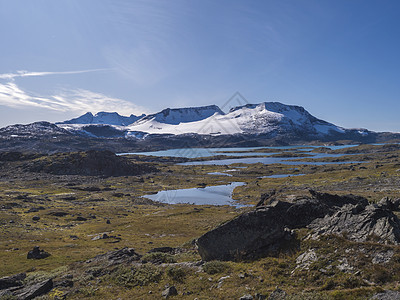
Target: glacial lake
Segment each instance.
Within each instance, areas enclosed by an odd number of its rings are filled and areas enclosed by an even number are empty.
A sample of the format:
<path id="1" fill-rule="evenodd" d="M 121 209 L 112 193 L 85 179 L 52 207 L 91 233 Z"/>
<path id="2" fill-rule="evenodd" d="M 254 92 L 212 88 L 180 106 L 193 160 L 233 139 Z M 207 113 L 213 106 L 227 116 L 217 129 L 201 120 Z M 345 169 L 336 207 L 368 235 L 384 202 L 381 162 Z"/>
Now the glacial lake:
<path id="1" fill-rule="evenodd" d="M 242 182 L 235 182 L 226 185 L 210 186 L 202 188 L 179 189 L 175 190 L 169 190 L 161 191 L 156 194 L 141 196 L 154 201 L 170 204 L 184 204 L 207 205 L 228 205 L 238 207 L 242 207 L 245 205 L 239 205 L 236 201 L 232 199 L 232 195 L 233 191 L 236 187 L 246 185 Z"/>

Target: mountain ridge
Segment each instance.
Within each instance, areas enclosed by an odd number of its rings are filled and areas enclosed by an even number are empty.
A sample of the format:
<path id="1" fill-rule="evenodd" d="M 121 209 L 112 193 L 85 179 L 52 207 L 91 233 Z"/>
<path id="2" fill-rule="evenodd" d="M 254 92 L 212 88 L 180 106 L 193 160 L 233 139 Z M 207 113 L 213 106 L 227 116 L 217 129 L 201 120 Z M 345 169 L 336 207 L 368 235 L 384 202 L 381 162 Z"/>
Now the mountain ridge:
<path id="1" fill-rule="evenodd" d="M 132 149 L 157 149 L 199 147 L 235 147 L 289 145 L 316 143 L 373 143 L 400 140 L 400 133 L 379 133 L 363 129 L 347 129 L 317 118 L 300 106 L 283 104 L 278 102 L 263 102 L 256 104 L 249 104 L 233 107 L 225 114 L 217 105 L 211 105 L 199 107 L 175 108 L 168 108 L 156 113 L 145 116 L 135 116 L 125 117 L 118 114 L 101 112 L 96 114 L 87 113 L 77 118 L 55 124 L 47 122 L 37 122 L 26 125 L 12 125 L 0 129 L 0 149 L 26 149 L 30 151 L 39 151 L 47 152 L 94 149 L 107 149 L 117 152 L 126 152 Z M 132 119 L 136 119 L 133 123 L 129 123 Z"/>

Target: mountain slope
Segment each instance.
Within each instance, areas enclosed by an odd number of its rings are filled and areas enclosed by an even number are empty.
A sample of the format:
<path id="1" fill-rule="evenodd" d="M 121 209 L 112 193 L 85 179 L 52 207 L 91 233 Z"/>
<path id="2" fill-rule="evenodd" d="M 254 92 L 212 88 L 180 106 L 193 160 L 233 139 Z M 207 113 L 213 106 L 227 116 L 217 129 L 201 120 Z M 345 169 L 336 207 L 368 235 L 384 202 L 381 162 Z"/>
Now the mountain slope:
<path id="1" fill-rule="evenodd" d="M 89 112 L 79 117 L 69 120 L 62 122 L 56 124 L 104 124 L 111 125 L 126 126 L 144 117 L 146 115 L 142 114 L 141 116 L 136 116 L 132 114 L 128 117 L 122 116 L 115 112 L 99 112 L 94 115 L 90 112 Z"/>

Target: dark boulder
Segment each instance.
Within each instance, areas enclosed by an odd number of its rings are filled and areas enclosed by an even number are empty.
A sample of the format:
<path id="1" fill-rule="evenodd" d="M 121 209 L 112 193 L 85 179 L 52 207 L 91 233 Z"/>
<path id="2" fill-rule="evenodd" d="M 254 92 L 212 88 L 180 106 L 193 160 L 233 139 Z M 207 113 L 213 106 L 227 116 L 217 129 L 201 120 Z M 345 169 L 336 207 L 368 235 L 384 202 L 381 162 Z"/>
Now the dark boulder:
<path id="1" fill-rule="evenodd" d="M 206 233 L 196 241 L 199 253 L 203 260 L 207 261 L 214 260 L 235 260 L 243 258 L 248 258 L 257 256 L 261 253 L 276 251 L 284 241 L 287 234 L 285 227 L 285 213 L 290 203 L 278 201 L 272 205 L 249 212 L 245 213 L 230 221 Z"/>
<path id="2" fill-rule="evenodd" d="M 29 251 L 27 255 L 27 259 L 43 259 L 49 257 L 50 255 L 49 253 L 45 251 L 40 249 L 39 246 L 36 246 L 32 249 L 34 250 Z"/>

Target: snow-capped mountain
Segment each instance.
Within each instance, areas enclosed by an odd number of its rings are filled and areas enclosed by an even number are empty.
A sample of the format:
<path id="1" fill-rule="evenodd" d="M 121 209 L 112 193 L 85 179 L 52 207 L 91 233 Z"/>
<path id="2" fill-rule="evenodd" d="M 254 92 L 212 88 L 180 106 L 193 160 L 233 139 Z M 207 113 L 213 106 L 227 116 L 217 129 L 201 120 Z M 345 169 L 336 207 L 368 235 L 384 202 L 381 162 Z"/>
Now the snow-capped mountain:
<path id="1" fill-rule="evenodd" d="M 233 108 L 230 111 L 226 116 L 236 121 L 239 128 L 241 128 L 244 133 L 253 134 L 260 134 L 269 133 L 275 131 L 282 133 L 283 132 L 306 132 L 310 134 L 321 135 L 332 133 L 344 133 L 345 129 L 317 118 L 313 116 L 307 111 L 303 107 L 291 105 L 287 105 L 277 102 L 266 102 L 258 104 L 249 104 Z"/>
<path id="2" fill-rule="evenodd" d="M 189 133 L 206 134 L 230 134 L 237 133 L 237 129 L 228 128 L 232 124 L 226 124 L 225 115 L 223 111 L 216 105 L 209 106 L 171 109 L 166 109 L 158 113 L 149 115 L 141 119 L 127 127 L 128 131 L 140 132 L 144 132 L 152 134 L 172 134 L 177 135 Z M 217 131 L 212 127 L 216 122 L 218 125 Z M 224 125 L 222 124 L 229 125 L 224 128 L 219 128 Z"/>
<path id="3" fill-rule="evenodd" d="M 160 112 L 146 116 L 139 121 L 138 124 L 142 124 L 146 123 L 150 121 L 154 121 L 160 123 L 175 125 L 182 123 L 194 122 L 206 119 L 216 114 L 224 114 L 218 106 L 214 105 L 199 107 L 179 108 L 173 109 L 169 108 L 165 109 Z"/>
<path id="4" fill-rule="evenodd" d="M 159 113 L 147 116 L 127 127 L 128 131 L 138 131 L 153 134 L 172 134 L 177 135 L 191 133 L 210 135 L 239 134 L 265 134 L 274 132 L 279 133 L 305 133 L 313 135 L 324 135 L 332 133 L 344 133 L 346 129 L 316 118 L 306 111 L 303 107 L 297 106 L 287 105 L 277 102 L 266 102 L 258 104 L 249 104 L 233 108 L 226 114 L 221 111 L 217 106 L 177 109 L 166 109 Z"/>
<path id="5" fill-rule="evenodd" d="M 138 120 L 144 117 L 146 115 L 142 114 L 141 116 L 136 116 L 132 114 L 128 117 L 122 116 L 115 112 L 99 112 L 94 115 L 90 112 L 89 112 L 79 117 L 69 120 L 62 122 L 56 124 L 104 124 L 111 125 L 126 126 L 133 123 Z"/>

